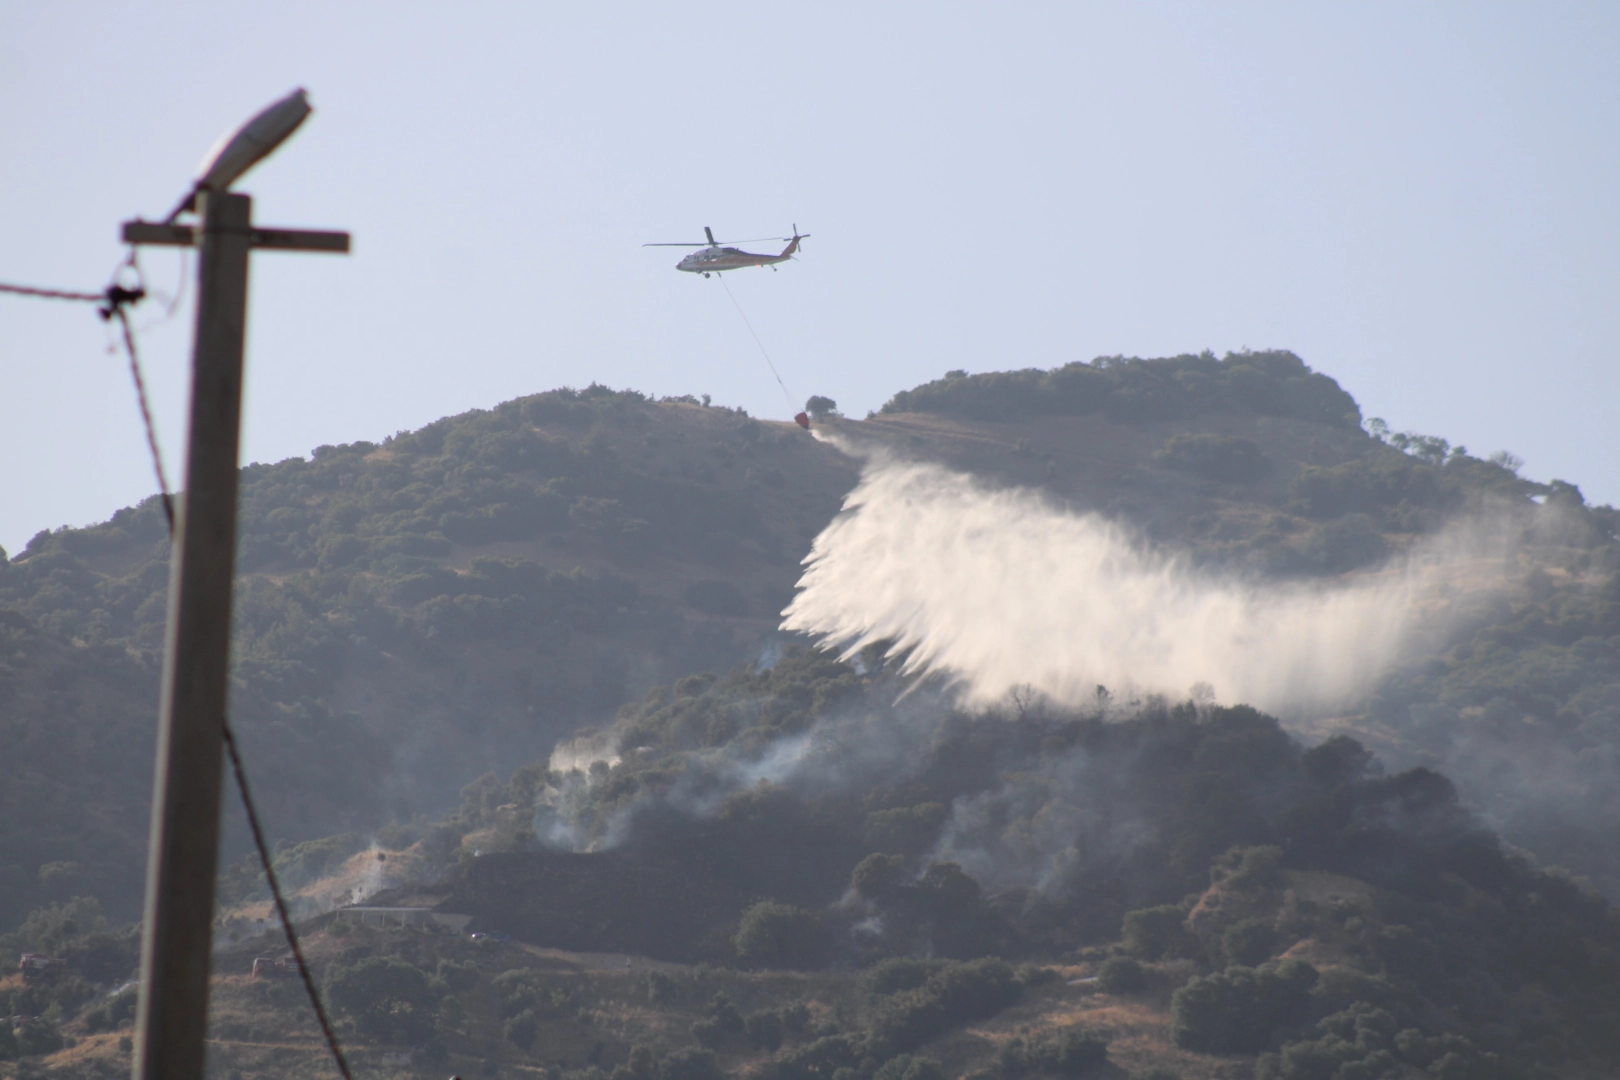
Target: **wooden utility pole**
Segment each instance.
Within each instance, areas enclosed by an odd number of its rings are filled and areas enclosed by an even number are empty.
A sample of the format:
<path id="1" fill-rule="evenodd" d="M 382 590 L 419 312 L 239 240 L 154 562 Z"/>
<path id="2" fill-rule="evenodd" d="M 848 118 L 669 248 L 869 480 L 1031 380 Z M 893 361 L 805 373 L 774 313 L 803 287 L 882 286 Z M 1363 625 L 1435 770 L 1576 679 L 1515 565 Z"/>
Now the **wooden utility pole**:
<path id="1" fill-rule="evenodd" d="M 199 283 L 185 480 L 173 544 L 142 945 L 134 1072 L 135 1080 L 199 1080 L 203 1078 L 221 799 L 223 732 L 226 716 L 238 478 L 238 459 L 249 256 L 254 247 L 299 251 L 348 252 L 347 233 L 254 229 L 250 196 L 226 192 L 198 195 L 199 226 L 125 222 L 122 238 L 129 243 L 200 247 Z"/>

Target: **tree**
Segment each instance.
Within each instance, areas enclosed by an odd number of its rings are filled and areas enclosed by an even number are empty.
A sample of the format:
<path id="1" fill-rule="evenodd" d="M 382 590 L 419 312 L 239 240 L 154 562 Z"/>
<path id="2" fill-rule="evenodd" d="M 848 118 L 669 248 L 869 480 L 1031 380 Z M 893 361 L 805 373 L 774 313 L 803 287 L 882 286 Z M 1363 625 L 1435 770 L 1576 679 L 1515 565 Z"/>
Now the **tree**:
<path id="1" fill-rule="evenodd" d="M 1499 450 L 1488 456 L 1487 461 L 1511 473 L 1516 476 L 1524 464 L 1524 459 L 1507 450 Z"/>
<path id="2" fill-rule="evenodd" d="M 87 935 L 105 930 L 107 923 L 100 904 L 94 897 L 72 897 L 63 903 L 53 903 L 29 913 L 16 935 L 23 948 L 55 954 L 64 951 L 69 943 Z"/>
<path id="3" fill-rule="evenodd" d="M 1185 955 L 1193 949 L 1195 942 L 1185 925 L 1186 911 L 1178 905 L 1162 905 L 1129 912 L 1123 918 L 1123 938 L 1126 948 L 1134 955 L 1143 959 L 1154 960 Z"/>
<path id="4" fill-rule="evenodd" d="M 744 913 L 734 943 L 739 960 L 747 966 L 808 970 L 824 966 L 826 946 L 823 928 L 815 913 L 790 905 L 768 900 L 756 903 Z"/>
<path id="5" fill-rule="evenodd" d="M 1277 941 L 1277 933 L 1268 919 L 1251 918 L 1236 922 L 1225 930 L 1221 940 L 1221 950 L 1229 964 L 1244 966 L 1255 966 L 1267 961 Z"/>
<path id="6" fill-rule="evenodd" d="M 873 853 L 862 860 L 852 872 L 850 886 L 857 894 L 866 899 L 877 899 L 890 894 L 906 882 L 905 860 L 903 856 Z"/>
<path id="7" fill-rule="evenodd" d="M 1150 984 L 1146 970 L 1138 961 L 1124 957 L 1113 957 L 1103 962 L 1098 971 L 1098 985 L 1104 992 L 1112 994 L 1126 994 L 1144 992 Z"/>
<path id="8" fill-rule="evenodd" d="M 434 1008 L 440 994 L 425 972 L 410 963 L 394 957 L 371 956 L 351 966 L 337 969 L 329 981 L 329 996 L 334 1008 L 352 1018 L 359 1029 L 371 1036 L 384 1039 L 397 1038 L 413 1042 L 432 1031 Z"/>
<path id="9" fill-rule="evenodd" d="M 873 1080 L 945 1080 L 946 1075 L 940 1064 L 932 1059 L 902 1054 L 891 1059 L 880 1067 L 874 1075 Z"/>
<path id="10" fill-rule="evenodd" d="M 773 1053 L 780 1047 L 784 1039 L 784 1027 L 782 1017 L 779 1011 L 771 1010 L 762 1010 L 748 1015 L 745 1019 L 745 1028 L 749 1043 L 759 1049 Z"/>
<path id="11" fill-rule="evenodd" d="M 526 1051 L 533 1046 L 538 1034 L 538 1023 L 534 1012 L 530 1009 L 526 1009 L 504 1022 L 503 1033 L 505 1038 Z"/>
<path id="12" fill-rule="evenodd" d="M 1221 973 L 1194 978 L 1172 995 L 1172 1040 L 1184 1049 L 1213 1053 L 1256 1053 L 1268 1047 L 1276 1031 L 1296 1027 L 1306 1016 L 1311 1004 L 1309 992 L 1319 979 L 1315 967 L 1293 959 L 1280 965 L 1265 965 L 1256 969 L 1234 966 Z"/>
<path id="13" fill-rule="evenodd" d="M 661 1069 L 664 1080 L 723 1080 L 724 1074 L 719 1066 L 714 1052 L 708 1049 L 687 1047 L 676 1051 L 664 1058 Z"/>
<path id="14" fill-rule="evenodd" d="M 812 395 L 805 404 L 805 410 L 814 419 L 819 421 L 837 415 L 837 403 L 832 399 L 819 395 Z"/>

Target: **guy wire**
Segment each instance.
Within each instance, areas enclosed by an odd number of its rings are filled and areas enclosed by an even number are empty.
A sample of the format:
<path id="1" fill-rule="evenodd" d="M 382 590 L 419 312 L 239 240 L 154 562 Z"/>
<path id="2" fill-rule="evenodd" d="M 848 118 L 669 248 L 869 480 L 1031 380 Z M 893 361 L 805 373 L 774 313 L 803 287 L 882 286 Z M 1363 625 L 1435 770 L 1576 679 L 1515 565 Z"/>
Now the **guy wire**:
<path id="1" fill-rule="evenodd" d="M 171 539 L 175 529 L 175 514 L 152 418 L 134 336 L 124 306 L 120 305 L 110 310 L 110 316 L 118 319 L 130 365 L 130 369 L 136 392 L 148 444 Z"/>
<path id="2" fill-rule="evenodd" d="M 352 1073 L 339 1045 L 336 1035 L 315 986 L 275 873 L 234 735 L 228 721 L 222 727 L 225 747 L 229 757 L 254 841 L 284 932 L 304 986 L 329 1048 L 344 1079 L 353 1080 Z"/>

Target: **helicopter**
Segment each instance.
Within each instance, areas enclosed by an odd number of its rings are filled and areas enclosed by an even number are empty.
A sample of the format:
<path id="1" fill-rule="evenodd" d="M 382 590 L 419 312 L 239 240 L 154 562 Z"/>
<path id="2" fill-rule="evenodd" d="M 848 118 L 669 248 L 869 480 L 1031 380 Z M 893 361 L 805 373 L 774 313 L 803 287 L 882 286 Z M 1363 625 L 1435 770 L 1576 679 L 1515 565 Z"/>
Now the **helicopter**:
<path id="1" fill-rule="evenodd" d="M 715 241 L 711 227 L 704 226 L 707 243 L 650 243 L 642 246 L 663 246 L 694 247 L 704 249 L 688 255 L 675 266 L 677 270 L 702 274 L 706 279 L 710 274 L 746 267 L 770 267 L 775 271 L 775 265 L 793 257 L 801 242 L 809 234 L 799 234 L 795 223 L 791 238 L 772 237 L 750 240 L 721 242 Z M 763 242 L 769 240 L 787 240 L 789 245 L 778 255 L 748 253 L 728 244 Z"/>

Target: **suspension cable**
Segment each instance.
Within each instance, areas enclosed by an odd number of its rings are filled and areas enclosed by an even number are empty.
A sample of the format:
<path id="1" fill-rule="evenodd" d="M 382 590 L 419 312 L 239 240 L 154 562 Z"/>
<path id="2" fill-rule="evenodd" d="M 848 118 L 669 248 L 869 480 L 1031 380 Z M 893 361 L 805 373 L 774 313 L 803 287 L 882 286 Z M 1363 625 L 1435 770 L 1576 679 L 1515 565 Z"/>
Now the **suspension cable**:
<path id="1" fill-rule="evenodd" d="M 756 342 L 771 372 L 781 388 L 789 408 L 793 409 L 795 405 L 793 397 L 782 379 L 757 332 L 730 290 L 722 272 L 717 275 L 728 296 Z"/>

